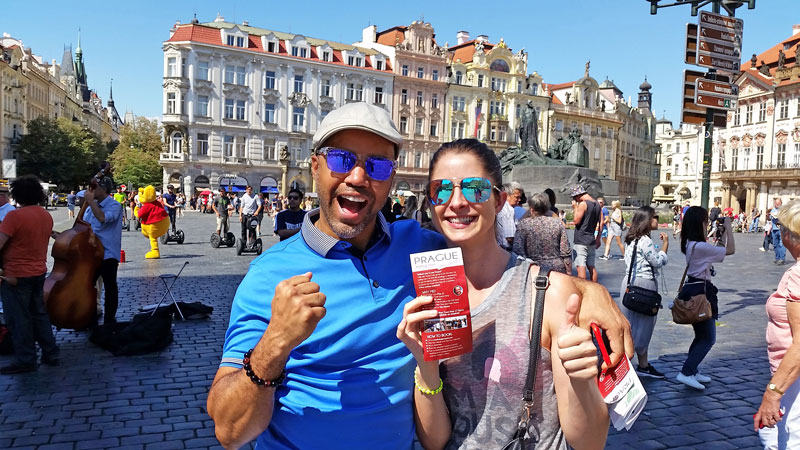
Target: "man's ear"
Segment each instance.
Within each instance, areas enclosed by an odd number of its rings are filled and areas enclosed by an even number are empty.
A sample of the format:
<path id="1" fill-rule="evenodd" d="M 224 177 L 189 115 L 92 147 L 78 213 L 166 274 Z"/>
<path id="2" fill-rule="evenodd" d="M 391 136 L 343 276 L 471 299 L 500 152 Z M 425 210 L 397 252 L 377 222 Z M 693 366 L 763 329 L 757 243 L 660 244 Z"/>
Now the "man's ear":
<path id="1" fill-rule="evenodd" d="M 311 166 L 312 178 L 316 180 L 317 179 L 317 175 L 319 168 L 319 162 L 318 155 L 315 154 L 310 156 L 311 162 Z"/>

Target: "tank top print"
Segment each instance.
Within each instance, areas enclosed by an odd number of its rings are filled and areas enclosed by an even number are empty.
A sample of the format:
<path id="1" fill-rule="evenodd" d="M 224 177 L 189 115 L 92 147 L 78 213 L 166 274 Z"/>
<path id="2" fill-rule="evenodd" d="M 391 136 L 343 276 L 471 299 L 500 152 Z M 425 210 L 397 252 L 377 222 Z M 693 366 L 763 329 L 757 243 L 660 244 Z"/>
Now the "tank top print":
<path id="1" fill-rule="evenodd" d="M 530 262 L 512 254 L 505 272 L 492 293 L 471 313 L 473 330 L 473 352 L 446 360 L 441 367 L 446 403 L 450 412 L 453 429 L 447 449 L 498 449 L 507 443 L 515 430 L 522 407 L 522 398 L 529 360 L 529 334 L 533 291 L 533 278 L 525 282 Z M 525 449 L 567 449 L 566 442 L 560 426 L 549 351 L 542 347 L 537 368 L 533 414 L 528 435 L 536 438 Z"/>

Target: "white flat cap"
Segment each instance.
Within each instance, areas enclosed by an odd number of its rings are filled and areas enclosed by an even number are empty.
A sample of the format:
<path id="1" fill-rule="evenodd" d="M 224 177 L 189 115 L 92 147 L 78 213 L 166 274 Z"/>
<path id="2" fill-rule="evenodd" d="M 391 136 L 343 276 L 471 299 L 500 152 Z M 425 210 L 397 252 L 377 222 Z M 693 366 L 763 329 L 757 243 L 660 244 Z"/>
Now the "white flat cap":
<path id="1" fill-rule="evenodd" d="M 395 144 L 395 158 L 398 155 L 403 143 L 403 139 L 394 124 L 388 111 L 383 108 L 363 102 L 348 103 L 330 112 L 323 120 L 313 137 L 312 145 L 316 151 L 328 138 L 340 131 L 351 129 L 368 131 L 378 135 Z"/>

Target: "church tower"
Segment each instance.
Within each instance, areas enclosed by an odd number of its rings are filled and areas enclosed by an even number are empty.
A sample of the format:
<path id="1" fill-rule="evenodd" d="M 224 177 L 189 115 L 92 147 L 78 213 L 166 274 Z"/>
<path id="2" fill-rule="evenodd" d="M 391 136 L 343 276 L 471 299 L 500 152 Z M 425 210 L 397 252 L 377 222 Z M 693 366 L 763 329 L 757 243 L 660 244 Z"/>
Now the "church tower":
<path id="1" fill-rule="evenodd" d="M 642 110 L 646 110 L 650 111 L 652 107 L 652 94 L 650 90 L 653 86 L 648 82 L 646 76 L 644 82 L 640 86 L 640 91 L 638 95 L 638 108 Z"/>

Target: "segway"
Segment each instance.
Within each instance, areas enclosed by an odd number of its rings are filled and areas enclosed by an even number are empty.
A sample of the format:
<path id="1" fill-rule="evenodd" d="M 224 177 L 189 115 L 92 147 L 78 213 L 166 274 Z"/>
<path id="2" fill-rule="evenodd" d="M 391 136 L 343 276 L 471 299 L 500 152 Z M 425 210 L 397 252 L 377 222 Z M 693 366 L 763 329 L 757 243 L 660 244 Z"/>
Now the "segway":
<path id="1" fill-rule="evenodd" d="M 248 214 L 244 219 L 247 225 L 246 232 L 248 237 L 246 242 L 239 240 L 237 244 L 237 255 L 241 255 L 243 253 L 255 253 L 259 256 L 263 249 L 262 240 L 257 237 L 256 230 L 259 223 L 258 218 Z"/>
<path id="2" fill-rule="evenodd" d="M 212 233 L 210 241 L 212 248 L 218 248 L 222 245 L 225 245 L 230 248 L 234 245 L 236 241 L 235 236 L 232 232 L 228 231 L 224 236 L 221 236 L 216 233 Z"/>
<path id="3" fill-rule="evenodd" d="M 170 228 L 166 233 L 160 237 L 160 241 L 162 244 L 166 244 L 170 242 L 176 242 L 179 244 L 183 244 L 185 236 L 183 230 L 178 229 L 174 232 Z"/>

